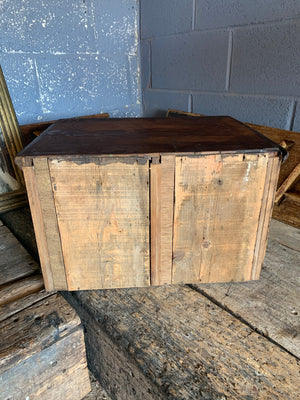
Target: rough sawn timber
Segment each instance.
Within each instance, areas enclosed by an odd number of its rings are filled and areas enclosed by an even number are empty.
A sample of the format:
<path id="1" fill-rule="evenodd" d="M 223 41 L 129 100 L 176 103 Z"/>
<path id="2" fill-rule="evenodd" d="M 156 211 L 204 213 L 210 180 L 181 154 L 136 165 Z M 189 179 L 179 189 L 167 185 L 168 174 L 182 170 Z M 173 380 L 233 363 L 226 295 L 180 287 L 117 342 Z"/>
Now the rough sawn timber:
<path id="1" fill-rule="evenodd" d="M 128 289 L 105 291 L 82 291 L 65 294 L 77 310 L 86 328 L 87 351 L 89 366 L 113 399 L 131 400 L 142 399 L 248 399 L 294 399 L 298 398 L 299 363 L 296 358 L 280 348 L 199 293 L 186 286 L 168 286 L 144 289 Z"/>
<path id="2" fill-rule="evenodd" d="M 282 346 L 300 359 L 300 244 L 300 230 L 274 220 L 272 220 L 268 245 L 260 279 L 256 282 L 247 282 L 239 284 L 228 283 L 218 284 L 192 285 L 197 289 L 245 321 L 250 325 Z"/>

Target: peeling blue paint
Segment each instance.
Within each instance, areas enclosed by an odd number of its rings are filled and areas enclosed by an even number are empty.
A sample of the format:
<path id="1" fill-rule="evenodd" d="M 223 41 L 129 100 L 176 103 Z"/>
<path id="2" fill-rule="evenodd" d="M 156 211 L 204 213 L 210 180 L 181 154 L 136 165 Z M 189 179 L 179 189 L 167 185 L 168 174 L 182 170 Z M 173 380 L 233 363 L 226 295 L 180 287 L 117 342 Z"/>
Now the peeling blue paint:
<path id="1" fill-rule="evenodd" d="M 103 1 L 87 0 L 80 1 L 68 0 L 63 2 L 51 0 L 1 0 L 0 5 L 1 18 L 0 25 L 0 60 L 20 124 L 30 123 L 39 120 L 48 120 L 104 112 L 108 112 L 114 117 L 140 116 L 141 112 L 139 83 L 138 48 L 138 4 L 137 0 Z"/>

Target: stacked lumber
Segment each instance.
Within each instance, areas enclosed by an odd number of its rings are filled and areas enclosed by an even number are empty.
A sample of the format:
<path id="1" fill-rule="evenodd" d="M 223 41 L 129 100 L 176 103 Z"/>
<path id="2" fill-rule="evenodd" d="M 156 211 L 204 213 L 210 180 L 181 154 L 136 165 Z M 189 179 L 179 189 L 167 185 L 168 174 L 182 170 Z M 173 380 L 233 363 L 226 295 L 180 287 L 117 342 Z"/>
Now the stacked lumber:
<path id="1" fill-rule="evenodd" d="M 69 304 L 58 293 L 45 292 L 43 281 L 38 264 L 34 261 L 8 229 L 0 220 L 0 312 L 0 399 L 36 399 L 55 400 L 66 399 L 79 400 L 89 392 L 90 388 L 86 359 L 83 332 L 79 317 Z"/>

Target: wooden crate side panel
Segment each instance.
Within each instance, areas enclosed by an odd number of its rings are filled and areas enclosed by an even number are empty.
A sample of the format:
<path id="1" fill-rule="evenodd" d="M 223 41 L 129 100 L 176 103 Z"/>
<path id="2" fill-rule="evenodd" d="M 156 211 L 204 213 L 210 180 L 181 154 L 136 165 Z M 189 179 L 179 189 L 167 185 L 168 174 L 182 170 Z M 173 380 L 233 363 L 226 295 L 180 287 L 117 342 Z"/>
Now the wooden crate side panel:
<path id="1" fill-rule="evenodd" d="M 175 156 L 163 156 L 162 154 L 160 163 L 151 165 L 151 249 L 151 285 L 171 284 L 172 280 L 172 267 L 173 215 L 174 185 L 175 163 Z"/>
<path id="2" fill-rule="evenodd" d="M 32 217 L 35 234 L 43 277 L 46 290 L 50 291 L 55 289 L 53 278 L 48 247 L 43 215 L 42 208 L 37 187 L 36 176 L 34 167 L 23 167 L 23 172 L 27 190 L 29 203 Z"/>
<path id="3" fill-rule="evenodd" d="M 279 157 L 270 157 L 268 160 L 265 184 L 262 202 L 261 213 L 260 213 L 256 243 L 253 261 L 253 265 L 251 277 L 254 280 L 259 278 L 266 250 L 269 229 L 272 213 L 275 193 L 280 171 L 280 165 L 281 165 Z"/>
<path id="4" fill-rule="evenodd" d="M 49 160 L 49 164 L 55 201 L 69 290 L 145 286 L 149 285 L 150 276 L 149 225 L 149 162 L 147 158 L 140 159 L 128 158 L 122 161 L 103 159 L 96 157 L 86 160 Z"/>
<path id="5" fill-rule="evenodd" d="M 251 279 L 252 266 L 258 226 L 258 222 L 264 189 L 267 161 L 267 156 L 261 155 L 235 155 L 214 155 L 198 157 L 176 157 L 174 228 L 173 251 L 173 283 L 239 281 Z"/>
<path id="6" fill-rule="evenodd" d="M 42 217 L 44 222 L 44 227 L 48 250 L 48 255 L 51 269 L 53 282 L 53 287 L 48 289 L 64 290 L 68 290 L 61 245 L 60 236 L 57 219 L 49 171 L 47 158 L 34 158 L 34 165 L 37 187 L 38 195 Z M 40 223 L 37 216 L 37 220 L 35 225 Z"/>

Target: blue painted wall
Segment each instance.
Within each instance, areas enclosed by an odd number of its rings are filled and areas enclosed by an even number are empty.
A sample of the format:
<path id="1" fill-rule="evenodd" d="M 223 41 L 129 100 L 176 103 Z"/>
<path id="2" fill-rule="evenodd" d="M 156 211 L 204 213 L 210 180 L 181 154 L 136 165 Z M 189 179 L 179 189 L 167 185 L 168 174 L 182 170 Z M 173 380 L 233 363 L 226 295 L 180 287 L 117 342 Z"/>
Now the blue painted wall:
<path id="1" fill-rule="evenodd" d="M 20 124 L 24 124 L 38 121 L 85 115 L 102 112 L 109 112 L 111 116 L 122 117 L 139 116 L 141 112 L 138 51 L 139 5 L 135 0 L 67 0 L 63 1 L 53 0 L 1 0 L 0 5 L 0 61 Z"/>
<path id="2" fill-rule="evenodd" d="M 175 108 L 210 115 L 230 115 L 242 121 L 300 131 L 300 0 L 166 0 L 141 0 L 141 48 L 143 107 L 145 116 L 164 115 L 167 108 Z"/>

